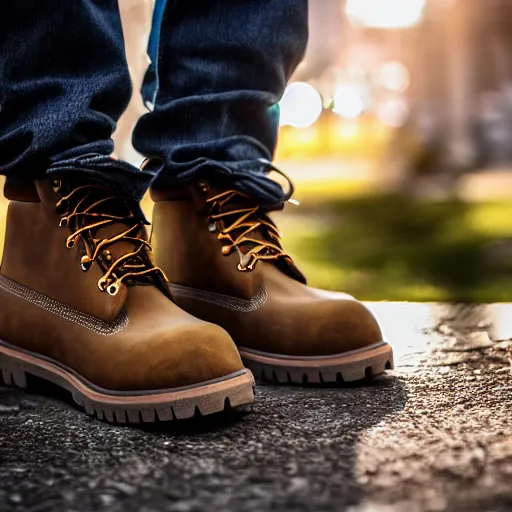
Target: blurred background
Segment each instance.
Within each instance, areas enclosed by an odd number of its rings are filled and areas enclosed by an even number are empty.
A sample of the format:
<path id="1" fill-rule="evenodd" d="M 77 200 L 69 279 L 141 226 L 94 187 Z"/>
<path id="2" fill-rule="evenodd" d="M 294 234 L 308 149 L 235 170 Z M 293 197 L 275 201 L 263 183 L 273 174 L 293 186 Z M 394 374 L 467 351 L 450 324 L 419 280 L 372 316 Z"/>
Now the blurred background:
<path id="1" fill-rule="evenodd" d="M 302 206 L 282 220 L 287 245 L 298 258 L 314 285 L 346 290 L 368 300 L 511 301 L 512 289 L 512 0 L 312 0 L 310 14 L 311 39 L 308 52 L 281 102 L 282 124 L 277 163 L 295 179 Z"/>
<path id="2" fill-rule="evenodd" d="M 310 0 L 310 42 L 306 57 L 297 70 L 281 102 L 281 128 L 276 163 L 295 181 L 300 207 L 290 205 L 276 216 L 287 247 L 314 286 L 348 291 L 365 300 L 457 301 L 512 302 L 512 0 Z M 148 61 L 145 51 L 151 19 L 151 0 L 120 0 L 133 85 L 139 86 Z M 137 165 L 141 160 L 130 145 L 130 133 L 137 118 L 145 111 L 137 91 L 115 135 L 117 154 Z M 5 204 L 1 204 L 0 214 L 4 217 Z"/>

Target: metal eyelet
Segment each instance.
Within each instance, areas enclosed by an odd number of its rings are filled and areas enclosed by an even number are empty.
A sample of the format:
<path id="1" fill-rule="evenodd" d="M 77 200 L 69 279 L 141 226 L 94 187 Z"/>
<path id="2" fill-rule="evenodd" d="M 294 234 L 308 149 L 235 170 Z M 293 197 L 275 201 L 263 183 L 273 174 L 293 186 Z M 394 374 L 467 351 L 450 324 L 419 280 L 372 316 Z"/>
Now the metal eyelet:
<path id="1" fill-rule="evenodd" d="M 209 185 L 206 181 L 202 180 L 197 183 L 203 192 L 207 192 L 210 190 L 210 186 Z"/>
<path id="2" fill-rule="evenodd" d="M 66 247 L 69 249 L 73 248 L 75 245 L 75 241 L 73 240 L 67 240 L 66 243 Z"/>
<path id="3" fill-rule="evenodd" d="M 109 250 L 106 250 L 102 252 L 102 256 L 104 260 L 108 261 L 112 261 L 112 256 Z"/>
<path id="4" fill-rule="evenodd" d="M 98 281 L 98 285 L 99 289 L 103 292 L 105 292 L 112 296 L 113 296 L 117 295 L 121 287 L 121 283 L 118 279 L 115 281 L 109 284 L 107 283 L 107 279 L 104 277 Z"/>
<path id="5" fill-rule="evenodd" d="M 210 225 L 209 223 L 208 230 L 209 232 L 213 233 L 217 231 L 217 227 L 216 223 L 211 223 Z"/>
<path id="6" fill-rule="evenodd" d="M 112 296 L 113 296 L 117 295 L 120 289 L 120 286 L 118 281 L 115 282 L 107 287 L 107 293 Z"/>
<path id="7" fill-rule="evenodd" d="M 254 264 L 251 264 L 246 266 L 242 266 L 242 265 L 240 262 L 237 266 L 238 271 L 243 272 L 252 272 L 254 269 Z"/>
<path id="8" fill-rule="evenodd" d="M 55 179 L 53 180 L 52 181 L 52 187 L 55 194 L 57 194 L 59 193 L 62 186 L 62 183 L 60 179 Z"/>
<path id="9" fill-rule="evenodd" d="M 90 269 L 92 265 L 92 261 L 90 257 L 86 255 L 81 258 L 81 267 L 82 271 L 86 272 Z"/>

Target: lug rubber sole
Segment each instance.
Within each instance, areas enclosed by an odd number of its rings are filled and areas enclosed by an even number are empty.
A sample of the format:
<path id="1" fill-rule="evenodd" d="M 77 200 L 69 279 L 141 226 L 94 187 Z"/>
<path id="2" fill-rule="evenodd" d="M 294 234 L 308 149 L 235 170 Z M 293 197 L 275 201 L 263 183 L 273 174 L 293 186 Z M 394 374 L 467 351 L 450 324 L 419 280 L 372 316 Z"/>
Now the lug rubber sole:
<path id="1" fill-rule="evenodd" d="M 114 423 L 148 423 L 190 418 L 199 415 L 204 416 L 251 404 L 254 400 L 254 379 L 250 371 L 245 369 L 222 378 L 187 387 L 145 392 L 118 392 L 99 388 L 83 379 L 74 371 L 48 358 L 39 357 L 35 354 L 17 349 L 0 341 L 0 382 L 22 388 L 27 388 L 27 376 L 34 376 L 50 382 L 70 392 L 74 401 L 90 415 Z"/>
<path id="2" fill-rule="evenodd" d="M 366 348 L 332 356 L 298 357 L 272 354 L 239 347 L 239 351 L 245 366 L 252 371 L 256 379 L 274 382 L 280 384 L 314 384 L 351 382 L 375 377 L 394 367 L 393 351 L 391 346 L 384 341 Z"/>

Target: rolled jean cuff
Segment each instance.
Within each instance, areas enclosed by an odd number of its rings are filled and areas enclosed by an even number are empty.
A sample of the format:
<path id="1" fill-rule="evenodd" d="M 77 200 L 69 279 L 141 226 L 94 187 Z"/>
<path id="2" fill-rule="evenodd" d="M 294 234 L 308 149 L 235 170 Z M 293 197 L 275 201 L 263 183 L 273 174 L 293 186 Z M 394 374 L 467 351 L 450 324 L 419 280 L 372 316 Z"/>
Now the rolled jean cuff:
<path id="1" fill-rule="evenodd" d="M 156 185 L 160 187 L 168 186 L 173 187 L 202 178 L 221 181 L 231 186 L 235 189 L 247 194 L 257 201 L 261 206 L 273 209 L 280 208 L 286 199 L 286 193 L 280 185 L 268 177 L 270 162 L 263 158 L 243 161 L 223 162 L 206 158 L 199 158 L 189 163 L 173 164 L 172 171 L 162 168 L 157 170 L 158 176 L 155 181 Z"/>
<path id="2" fill-rule="evenodd" d="M 151 171 L 142 171 L 136 167 L 126 162 L 112 158 L 114 157 L 98 154 L 88 154 L 66 159 L 56 159 L 46 171 L 48 177 L 70 173 L 77 177 L 80 177 L 89 181 L 93 181 L 108 188 L 123 198 L 139 202 L 143 197 L 155 177 L 155 173 Z"/>

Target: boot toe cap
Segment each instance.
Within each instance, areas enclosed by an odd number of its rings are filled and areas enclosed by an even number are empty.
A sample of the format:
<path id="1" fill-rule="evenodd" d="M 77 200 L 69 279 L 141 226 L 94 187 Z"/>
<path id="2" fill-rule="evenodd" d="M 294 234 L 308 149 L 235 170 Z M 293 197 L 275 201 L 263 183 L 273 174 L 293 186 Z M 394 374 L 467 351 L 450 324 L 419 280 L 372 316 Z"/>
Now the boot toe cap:
<path id="1" fill-rule="evenodd" d="M 324 354 L 335 354 L 364 348 L 383 341 L 383 334 L 376 319 L 367 307 L 357 300 L 340 295 L 340 298 L 318 306 L 319 325 L 318 346 Z"/>
<path id="2" fill-rule="evenodd" d="M 263 339 L 253 339 L 252 346 L 266 352 L 271 352 L 295 356 L 321 356 L 341 354 L 351 351 L 362 349 L 383 341 L 383 335 L 376 319 L 365 305 L 345 294 L 331 294 L 327 297 L 317 298 L 307 302 L 283 304 L 283 308 L 275 307 L 274 321 L 267 328 Z"/>
<path id="3" fill-rule="evenodd" d="M 133 343 L 126 342 L 122 351 L 110 363 L 110 371 L 105 371 L 104 365 L 100 373 L 92 379 L 108 389 L 127 391 L 159 391 L 198 385 L 214 380 L 228 377 L 245 369 L 237 349 L 228 333 L 220 327 L 209 323 L 197 321 L 173 330 L 154 330 L 141 344 L 139 340 L 133 340 Z"/>
<path id="4" fill-rule="evenodd" d="M 162 389 L 194 385 L 225 377 L 240 371 L 244 368 L 237 350 L 229 334 L 221 328 L 215 325 L 207 323 L 203 323 L 198 326 L 192 326 L 181 330 L 180 334 L 167 340 L 163 339 L 156 350 L 160 353 L 156 359 L 147 369 L 151 377 L 151 387 Z"/>

